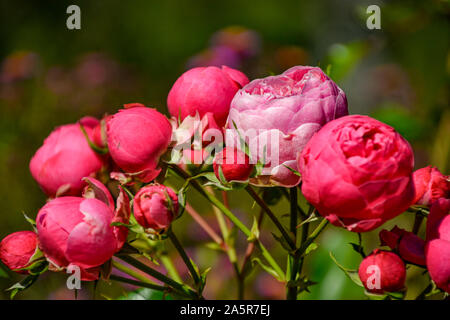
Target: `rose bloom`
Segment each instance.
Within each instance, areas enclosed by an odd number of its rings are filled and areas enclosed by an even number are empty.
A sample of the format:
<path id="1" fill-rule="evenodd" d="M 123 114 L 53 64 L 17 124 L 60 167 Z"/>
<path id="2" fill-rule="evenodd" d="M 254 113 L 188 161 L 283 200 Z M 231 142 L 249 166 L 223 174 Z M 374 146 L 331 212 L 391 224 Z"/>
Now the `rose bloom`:
<path id="1" fill-rule="evenodd" d="M 178 198 L 175 192 L 170 188 L 163 185 L 151 185 L 141 188 L 134 198 L 134 214 L 138 223 L 146 229 L 152 229 L 159 232 L 168 228 L 173 220 L 178 215 Z"/>
<path id="2" fill-rule="evenodd" d="M 432 202 L 440 198 L 450 198 L 450 176 L 445 176 L 435 167 L 428 166 L 417 170 L 413 173 L 413 178 L 416 191 L 416 197 L 414 203 L 419 205 L 430 206 Z"/>
<path id="3" fill-rule="evenodd" d="M 377 249 L 363 260 L 359 267 L 358 274 L 362 283 L 368 292 L 380 294 L 387 292 L 395 292 L 404 288 L 406 276 L 406 270 L 404 262 L 394 253 Z"/>
<path id="4" fill-rule="evenodd" d="M 318 67 L 298 66 L 289 69 L 280 75 L 254 80 L 238 91 L 231 104 L 227 127 L 233 130 L 235 125 L 243 136 L 250 136 L 252 131 L 257 134 L 250 137 L 249 145 L 251 153 L 251 158 L 261 160 L 266 146 L 266 167 L 261 176 L 251 180 L 251 183 L 258 185 L 279 185 L 288 187 L 297 185 L 301 178 L 286 167 L 297 170 L 297 157 L 311 137 L 325 124 L 332 120 L 348 114 L 346 97 L 344 92 Z M 278 139 L 273 145 L 264 139 Z M 272 153 L 272 147 L 276 148 L 278 154 Z"/>
<path id="5" fill-rule="evenodd" d="M 385 245 L 396 251 L 400 256 L 405 261 L 419 265 L 425 265 L 425 241 L 413 233 L 397 227 L 396 225 L 391 231 L 385 230 L 380 231 L 379 236 L 381 241 L 381 245 Z"/>
<path id="6" fill-rule="evenodd" d="M 54 265 L 61 268 L 76 264 L 81 270 L 83 280 L 93 280 L 98 278 L 98 267 L 110 259 L 119 250 L 123 244 L 121 232 L 128 232 L 111 225 L 115 217 L 114 211 L 105 203 L 94 198 L 86 199 L 79 197 L 61 197 L 50 201 L 40 209 L 36 220 L 40 247 L 49 261 Z"/>
<path id="7" fill-rule="evenodd" d="M 37 151 L 32 158 L 29 165 L 32 176 L 37 181 L 41 188 L 48 196 L 53 197 L 60 195 L 80 195 L 85 185 L 81 178 L 94 174 L 102 168 L 103 162 L 102 158 L 91 149 L 79 125 L 82 124 L 88 135 L 92 140 L 94 128 L 100 123 L 97 119 L 90 117 L 85 117 L 80 120 L 79 124 L 70 124 L 61 126 L 55 129 L 45 140 L 43 145 Z"/>
<path id="8" fill-rule="evenodd" d="M 329 220 L 334 225 L 344 227 L 351 231 L 360 232 L 370 231 L 403 212 L 412 204 L 415 195 L 412 177 L 412 171 L 414 163 L 413 152 L 408 142 L 391 127 L 370 117 L 358 115 L 351 115 L 332 121 L 324 126 L 308 143 L 303 151 L 299 160 L 299 165 L 302 176 L 302 191 L 306 199 L 317 208 L 318 212 Z"/>
<path id="9" fill-rule="evenodd" d="M 156 178 L 161 171 L 158 165 L 160 156 L 166 151 L 171 140 L 172 128 L 167 118 L 156 110 L 146 107 L 141 104 L 126 104 L 124 109 L 122 109 L 107 120 L 107 139 L 109 151 L 112 159 L 127 174 L 135 176 L 143 182 L 149 182 Z"/>
<path id="10" fill-rule="evenodd" d="M 450 199 L 445 199 L 441 198 L 433 203 L 431 207 L 427 222 L 427 241 L 425 251 L 427 268 L 432 279 L 436 284 L 440 288 L 450 294 Z"/>
<path id="11" fill-rule="evenodd" d="M 233 148 L 226 147 L 216 155 L 213 161 L 213 168 L 216 176 L 220 181 L 220 176 L 219 167 L 221 167 L 224 178 L 228 181 L 243 181 L 247 180 L 252 172 L 254 165 L 250 164 L 249 158 L 243 151 Z"/>
<path id="12" fill-rule="evenodd" d="M 29 231 L 21 231 L 10 234 L 6 237 L 0 242 L 0 260 L 10 269 L 19 273 L 28 273 L 24 270 L 17 270 L 27 267 L 30 263 L 32 258 L 36 251 L 38 243 L 37 237 L 36 233 Z"/>
<path id="13" fill-rule="evenodd" d="M 177 79 L 170 91 L 167 100 L 167 104 L 170 114 L 174 117 L 178 119 L 179 115 L 183 121 L 187 116 L 194 116 L 198 113 L 201 118 L 207 113 L 211 113 L 219 127 L 223 127 L 226 121 L 230 107 L 230 103 L 237 91 L 249 82 L 248 78 L 240 71 L 224 66 L 220 68 L 212 66 L 213 67 L 199 67 L 188 70 Z"/>

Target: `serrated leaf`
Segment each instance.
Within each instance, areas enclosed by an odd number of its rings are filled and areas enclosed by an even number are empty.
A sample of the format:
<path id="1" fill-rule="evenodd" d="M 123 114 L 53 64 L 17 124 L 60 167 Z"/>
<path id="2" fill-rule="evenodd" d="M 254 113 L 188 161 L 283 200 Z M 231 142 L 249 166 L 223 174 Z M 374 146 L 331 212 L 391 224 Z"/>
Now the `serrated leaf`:
<path id="1" fill-rule="evenodd" d="M 331 252 L 329 252 L 331 258 L 336 265 L 342 270 L 343 270 L 346 275 L 356 284 L 361 287 L 364 287 L 360 279 L 359 278 L 358 272 L 359 271 L 346 268 L 339 263 L 338 262 Z"/>

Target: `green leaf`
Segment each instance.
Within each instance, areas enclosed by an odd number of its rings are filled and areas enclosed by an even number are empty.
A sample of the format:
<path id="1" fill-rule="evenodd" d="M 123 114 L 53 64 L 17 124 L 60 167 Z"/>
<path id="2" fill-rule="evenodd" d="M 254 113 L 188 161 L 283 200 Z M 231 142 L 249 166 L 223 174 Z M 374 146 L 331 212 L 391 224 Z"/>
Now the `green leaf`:
<path id="1" fill-rule="evenodd" d="M 37 231 L 36 227 L 36 223 L 35 220 L 29 217 L 23 212 L 24 217 L 27 222 L 31 224 L 32 228 L 36 231 L 35 232 Z"/>
<path id="2" fill-rule="evenodd" d="M 13 298 L 17 295 L 16 294 L 27 289 L 28 288 L 38 279 L 39 275 L 30 275 L 28 276 L 12 286 L 9 288 L 5 290 L 7 291 L 11 291 L 10 295 L 10 299 L 15 299 Z"/>
<path id="3" fill-rule="evenodd" d="M 254 215 L 253 218 L 253 223 L 250 231 L 250 235 L 247 239 L 248 242 L 253 242 L 259 239 L 260 232 L 259 231 L 258 221 L 256 217 Z"/>
<path id="4" fill-rule="evenodd" d="M 253 267 L 255 264 L 259 264 L 263 270 L 264 270 L 270 274 L 279 281 L 281 282 L 284 281 L 282 277 L 272 268 L 266 265 L 258 258 L 253 258 L 252 261 Z"/>
<path id="5" fill-rule="evenodd" d="M 333 261 L 350 279 L 351 280 L 356 284 L 361 287 L 364 287 L 360 279 L 359 278 L 358 272 L 359 271 L 346 268 L 339 263 L 338 262 L 331 252 L 329 252 L 330 256 Z"/>
<path id="6" fill-rule="evenodd" d="M 318 245 L 317 244 L 313 242 L 313 243 L 310 244 L 307 248 L 304 253 L 304 256 L 308 255 L 310 253 L 318 248 Z"/>
<path id="7" fill-rule="evenodd" d="M 168 294 L 164 292 L 147 288 L 140 288 L 140 289 L 130 292 L 127 294 L 118 298 L 118 300 L 173 300 L 173 298 Z"/>
<path id="8" fill-rule="evenodd" d="M 223 252 L 224 250 L 224 248 L 222 246 L 215 242 L 210 242 L 205 245 L 205 246 L 210 249 Z"/>

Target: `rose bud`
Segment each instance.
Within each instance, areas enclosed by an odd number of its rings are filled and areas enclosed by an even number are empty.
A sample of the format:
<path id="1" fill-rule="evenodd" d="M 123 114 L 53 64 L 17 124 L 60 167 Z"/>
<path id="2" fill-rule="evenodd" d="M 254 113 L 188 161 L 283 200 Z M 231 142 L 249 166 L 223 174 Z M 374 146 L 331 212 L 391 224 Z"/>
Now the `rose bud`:
<path id="1" fill-rule="evenodd" d="M 130 104 L 107 120 L 107 138 L 109 151 L 113 160 L 125 173 L 135 176 L 143 182 L 149 182 L 157 177 L 161 170 L 158 166 L 160 156 L 166 151 L 171 139 L 172 128 L 167 118 L 163 115 L 154 109 L 145 107 L 141 104 Z"/>
<path id="2" fill-rule="evenodd" d="M 381 245 L 387 246 L 398 253 L 402 259 L 408 262 L 419 265 L 425 265 L 425 241 L 413 233 L 397 227 L 396 225 L 391 231 L 386 230 L 382 230 L 379 235 L 381 241 Z"/>
<path id="3" fill-rule="evenodd" d="M 68 267 L 70 265 L 78 266 L 82 272 L 82 280 L 93 280 L 98 278 L 98 267 L 110 259 L 116 252 L 120 250 L 123 243 L 119 237 L 118 227 L 114 227 L 110 225 L 115 219 L 115 214 L 107 204 L 95 198 L 86 199 L 79 197 L 61 197 L 50 201 L 40 209 L 36 220 L 40 247 L 49 261 L 58 268 Z"/>
<path id="4" fill-rule="evenodd" d="M 178 215 L 178 198 L 175 192 L 170 188 L 163 185 L 148 185 L 139 190 L 134 199 L 134 215 L 138 223 L 146 229 L 152 229 L 158 232 L 162 231 L 168 228 L 173 220 Z"/>
<path id="5" fill-rule="evenodd" d="M 26 267 L 30 265 L 31 261 L 30 261 L 36 251 L 38 243 L 36 233 L 29 231 L 20 231 L 11 234 L 4 238 L 0 243 L 0 260 L 9 268 L 13 271 L 24 274 L 28 273 L 24 270 L 18 270 Z"/>
<path id="6" fill-rule="evenodd" d="M 174 117 L 178 119 L 179 115 L 183 121 L 187 116 L 195 116 L 197 112 L 201 118 L 207 113 L 212 113 L 218 126 L 223 127 L 226 121 L 230 107 L 230 103 L 237 91 L 249 82 L 248 78 L 240 71 L 224 66 L 220 68 L 216 67 L 201 67 L 190 69 L 178 78 L 170 91 L 167 99 L 167 103 L 170 114 Z"/>
<path id="7" fill-rule="evenodd" d="M 358 115 L 351 115 L 329 122 L 308 142 L 299 159 L 299 165 L 302 176 L 302 191 L 306 199 L 317 208 L 318 212 L 336 226 L 342 226 L 353 232 L 364 232 L 372 230 L 405 211 L 411 205 L 415 195 L 412 177 L 412 171 L 414 163 L 413 152 L 408 142 L 391 127 L 370 117 Z"/>
<path id="8" fill-rule="evenodd" d="M 250 160 L 248 156 L 242 151 L 235 148 L 226 147 L 215 156 L 213 162 L 213 166 L 214 172 L 217 178 L 221 181 L 220 175 L 219 168 L 221 168 L 223 173 L 223 177 L 228 181 L 246 181 L 249 177 L 252 172 L 254 165 L 250 164 Z"/>
<path id="9" fill-rule="evenodd" d="M 80 195 L 86 183 L 82 181 L 82 177 L 93 175 L 102 168 L 103 162 L 101 156 L 91 149 L 80 127 L 81 124 L 89 137 L 92 139 L 93 129 L 99 123 L 97 119 L 90 117 L 84 117 L 79 123 L 64 125 L 57 128 L 46 138 L 43 145 L 37 151 L 31 160 L 29 165 L 32 176 L 38 183 L 43 191 L 50 197 L 65 195 Z"/>
<path id="10" fill-rule="evenodd" d="M 427 241 L 425 249 L 426 263 L 431 279 L 435 282 L 437 286 L 448 293 L 450 293 L 450 199 L 442 199 L 442 198 L 432 203 L 427 222 Z"/>
<path id="11" fill-rule="evenodd" d="M 428 166 L 417 170 L 413 173 L 413 178 L 416 191 L 416 196 L 413 204 L 417 204 L 426 206 L 430 206 L 432 202 L 440 198 L 450 198 L 450 176 L 445 176 L 435 167 Z"/>
<path id="12" fill-rule="evenodd" d="M 394 253 L 377 249 L 373 253 L 365 258 L 364 258 L 359 267 L 358 274 L 363 285 L 368 292 L 379 294 L 387 292 L 395 292 L 404 288 L 406 276 L 406 270 L 404 262 Z"/>
<path id="13" fill-rule="evenodd" d="M 270 165 L 264 168 L 261 176 L 251 180 L 251 184 L 262 185 L 278 185 L 288 187 L 297 185 L 301 178 L 290 169 L 298 170 L 296 159 L 308 141 L 323 125 L 332 120 L 348 114 L 346 97 L 344 92 L 318 67 L 298 66 L 289 69 L 280 75 L 253 80 L 237 93 L 232 101 L 227 126 L 230 130 L 236 126 L 242 135 L 251 132 L 256 132 L 256 136 L 252 137 L 249 143 L 252 158 L 260 160 L 263 156 L 263 150 L 266 149 L 266 163 L 270 161 Z M 263 147 L 261 140 L 277 138 L 276 145 Z M 277 154 L 271 155 L 274 146 Z"/>

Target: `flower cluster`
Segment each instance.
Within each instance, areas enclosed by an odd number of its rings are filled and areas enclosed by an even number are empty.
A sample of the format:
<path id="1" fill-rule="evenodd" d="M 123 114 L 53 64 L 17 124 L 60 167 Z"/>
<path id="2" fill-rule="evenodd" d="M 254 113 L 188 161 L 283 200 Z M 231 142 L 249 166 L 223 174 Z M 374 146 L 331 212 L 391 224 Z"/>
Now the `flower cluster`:
<path id="1" fill-rule="evenodd" d="M 416 225 L 411 232 L 398 227 L 380 232 L 381 245 L 390 248 L 385 250 L 377 248 L 367 257 L 361 245 L 357 249 L 364 257 L 358 271 L 361 283 L 369 293 L 380 294 L 405 290 L 406 263 L 426 268 L 438 288 L 450 293 L 450 181 L 437 168 L 427 167 L 414 171 L 414 156 L 410 144 L 391 127 L 368 116 L 348 114 L 346 94 L 318 67 L 296 66 L 281 74 L 251 81 L 240 71 L 227 67 L 208 66 L 190 69 L 178 78 L 168 94 L 167 103 L 170 119 L 157 110 L 138 103 L 125 104 L 123 109 L 100 120 L 90 117 L 56 128 L 45 140 L 30 161 L 31 174 L 49 199 L 37 213 L 34 231 L 23 231 L 10 234 L 0 244 L 0 258 L 11 270 L 35 276 L 47 270 L 56 271 L 79 267 L 82 280 L 109 279 L 114 255 L 138 268 L 144 264 L 131 258 L 132 253 L 145 258 L 154 253 L 154 243 L 170 238 L 190 272 L 195 285 L 191 287 L 173 280 L 166 283 L 175 295 L 201 299 L 206 280 L 186 254 L 171 227 L 186 209 L 231 258 L 237 254 L 226 239 L 228 231 L 227 223 L 221 223 L 224 240 L 219 238 L 186 201 L 188 186 L 194 187 L 254 243 L 258 246 L 268 265 L 264 267 L 279 281 L 286 283 L 289 298 L 297 298 L 297 292 L 311 283 L 303 278 L 296 260 L 303 259 L 309 246 L 328 223 L 358 233 L 371 231 L 408 210 L 416 214 Z M 228 207 L 214 196 L 211 186 L 222 190 L 245 189 L 273 222 L 282 235 L 277 239 L 287 248 L 289 272 L 284 273 L 260 240 L 258 223 L 250 229 L 241 222 Z M 259 197 L 254 187 L 290 187 L 291 215 L 291 234 L 269 207 L 272 203 L 269 196 Z M 322 217 L 317 229 L 308 235 L 308 228 L 300 245 L 290 236 L 296 233 L 298 188 L 310 205 L 309 216 L 301 210 L 303 227 L 315 220 L 315 212 Z M 175 188 L 169 179 L 174 173 L 185 180 L 183 187 Z M 419 238 L 418 229 L 427 215 L 426 239 Z M 142 239 L 149 247 L 144 249 L 134 243 Z M 151 275 L 164 282 L 165 277 L 154 271 Z M 241 280 L 245 275 L 244 270 L 237 271 Z"/>

